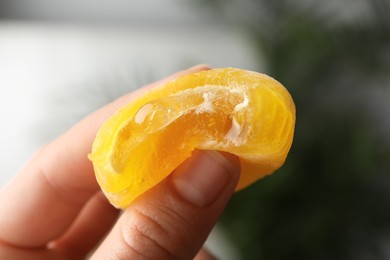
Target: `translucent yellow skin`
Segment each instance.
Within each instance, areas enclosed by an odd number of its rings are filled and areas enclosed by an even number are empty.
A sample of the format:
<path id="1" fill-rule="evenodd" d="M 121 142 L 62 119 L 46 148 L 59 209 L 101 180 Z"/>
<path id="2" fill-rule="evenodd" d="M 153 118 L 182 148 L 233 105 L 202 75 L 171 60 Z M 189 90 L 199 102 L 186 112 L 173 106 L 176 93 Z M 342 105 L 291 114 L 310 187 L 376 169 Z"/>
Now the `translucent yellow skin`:
<path id="1" fill-rule="evenodd" d="M 284 163 L 292 143 L 295 123 L 295 105 L 289 93 L 279 82 L 264 74 L 232 68 L 223 68 L 200 72 L 182 77 L 153 90 L 126 106 L 105 122 L 100 129 L 93 144 L 90 159 L 93 163 L 97 180 L 103 191 L 111 203 L 118 208 L 125 208 L 138 196 L 161 181 L 190 156 L 194 149 L 214 150 L 225 151 L 236 155 L 240 158 L 241 174 L 237 189 L 241 189 L 261 178 L 274 172 Z"/>

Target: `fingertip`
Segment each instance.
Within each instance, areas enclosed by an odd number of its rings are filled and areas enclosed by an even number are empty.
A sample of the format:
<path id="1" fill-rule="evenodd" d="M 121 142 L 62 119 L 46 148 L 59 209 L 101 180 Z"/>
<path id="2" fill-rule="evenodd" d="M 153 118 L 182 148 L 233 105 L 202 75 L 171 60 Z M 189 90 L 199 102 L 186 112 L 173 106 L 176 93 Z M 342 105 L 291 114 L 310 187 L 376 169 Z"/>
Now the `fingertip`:
<path id="1" fill-rule="evenodd" d="M 178 193 L 184 200 L 194 205 L 202 208 L 210 205 L 220 197 L 221 193 L 228 189 L 230 190 L 227 192 L 232 194 L 239 178 L 239 166 L 238 159 L 234 156 L 228 153 L 223 154 L 216 151 L 195 151 L 190 159 L 183 163 L 172 175 L 172 182 Z"/>

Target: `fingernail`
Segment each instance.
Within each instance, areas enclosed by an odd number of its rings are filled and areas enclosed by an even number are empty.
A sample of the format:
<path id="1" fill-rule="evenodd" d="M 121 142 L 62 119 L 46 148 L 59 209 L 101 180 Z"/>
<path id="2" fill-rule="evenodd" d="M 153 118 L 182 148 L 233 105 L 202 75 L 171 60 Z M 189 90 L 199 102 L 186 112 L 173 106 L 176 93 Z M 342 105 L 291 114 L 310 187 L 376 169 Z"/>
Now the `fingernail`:
<path id="1" fill-rule="evenodd" d="M 183 163 L 172 175 L 174 185 L 181 197 L 187 201 L 199 207 L 206 207 L 214 202 L 225 188 L 229 184 L 236 179 L 238 168 L 233 165 L 228 159 L 218 152 L 214 151 L 195 151 L 190 159 Z M 232 186 L 232 193 L 234 189 Z"/>

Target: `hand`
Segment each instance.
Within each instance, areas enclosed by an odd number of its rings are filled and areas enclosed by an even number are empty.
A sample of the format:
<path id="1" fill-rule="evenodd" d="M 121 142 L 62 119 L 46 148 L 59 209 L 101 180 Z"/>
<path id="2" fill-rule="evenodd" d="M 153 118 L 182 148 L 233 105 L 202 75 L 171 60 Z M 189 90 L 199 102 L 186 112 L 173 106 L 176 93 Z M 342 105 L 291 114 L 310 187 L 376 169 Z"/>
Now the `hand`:
<path id="1" fill-rule="evenodd" d="M 92 259 L 193 259 L 213 259 L 210 255 L 201 248 L 210 231 L 233 193 L 239 177 L 239 166 L 237 158 L 231 155 L 216 152 L 196 151 L 193 156 L 179 167 L 165 180 L 141 196 L 119 215 L 119 211 L 110 205 L 100 190 L 95 179 L 92 166 L 87 157 L 95 135 L 101 123 L 117 110 L 145 91 L 182 75 L 208 69 L 204 66 L 198 66 L 178 73 L 161 81 L 154 83 L 127 95 L 102 108 L 76 125 L 63 135 L 38 151 L 21 172 L 0 190 L 0 259 L 83 259 L 92 253 Z"/>

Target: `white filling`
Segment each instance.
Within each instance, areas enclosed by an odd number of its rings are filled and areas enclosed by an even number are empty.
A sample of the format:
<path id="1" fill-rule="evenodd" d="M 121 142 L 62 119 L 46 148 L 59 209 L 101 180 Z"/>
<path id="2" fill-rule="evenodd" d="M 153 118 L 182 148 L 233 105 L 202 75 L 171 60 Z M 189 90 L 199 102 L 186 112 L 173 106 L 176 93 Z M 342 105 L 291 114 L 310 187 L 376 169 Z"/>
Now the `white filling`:
<path id="1" fill-rule="evenodd" d="M 214 98 L 214 94 L 211 92 L 204 92 L 202 95 L 202 96 L 204 100 L 202 104 L 197 108 L 196 109 L 196 113 L 209 112 L 214 112 L 214 107 L 212 103 L 212 101 Z"/>
<path id="2" fill-rule="evenodd" d="M 233 116 L 232 123 L 231 128 L 230 128 L 225 136 L 225 138 L 229 140 L 234 143 L 238 143 L 238 138 L 241 132 L 241 127 L 239 123 L 238 123 L 234 117 Z"/>
<path id="3" fill-rule="evenodd" d="M 138 124 L 142 124 L 147 116 L 149 115 L 153 108 L 153 105 L 149 103 L 140 108 L 136 114 L 135 117 L 134 121 Z"/>
<path id="4" fill-rule="evenodd" d="M 232 121 L 232 123 L 231 128 L 230 128 L 225 136 L 225 138 L 232 142 L 233 143 L 238 144 L 238 139 L 242 131 L 241 126 L 233 116 Z M 241 110 L 245 108 L 249 105 L 249 99 L 245 92 L 239 91 L 235 89 L 231 89 L 230 92 L 233 93 L 243 93 L 244 97 L 243 101 L 235 106 L 233 112 L 234 113 L 236 113 Z"/>
<path id="5" fill-rule="evenodd" d="M 237 112 L 242 109 L 246 108 L 249 104 L 249 100 L 245 92 L 244 94 L 244 98 L 243 102 L 240 103 L 235 106 L 234 111 L 235 112 Z"/>

